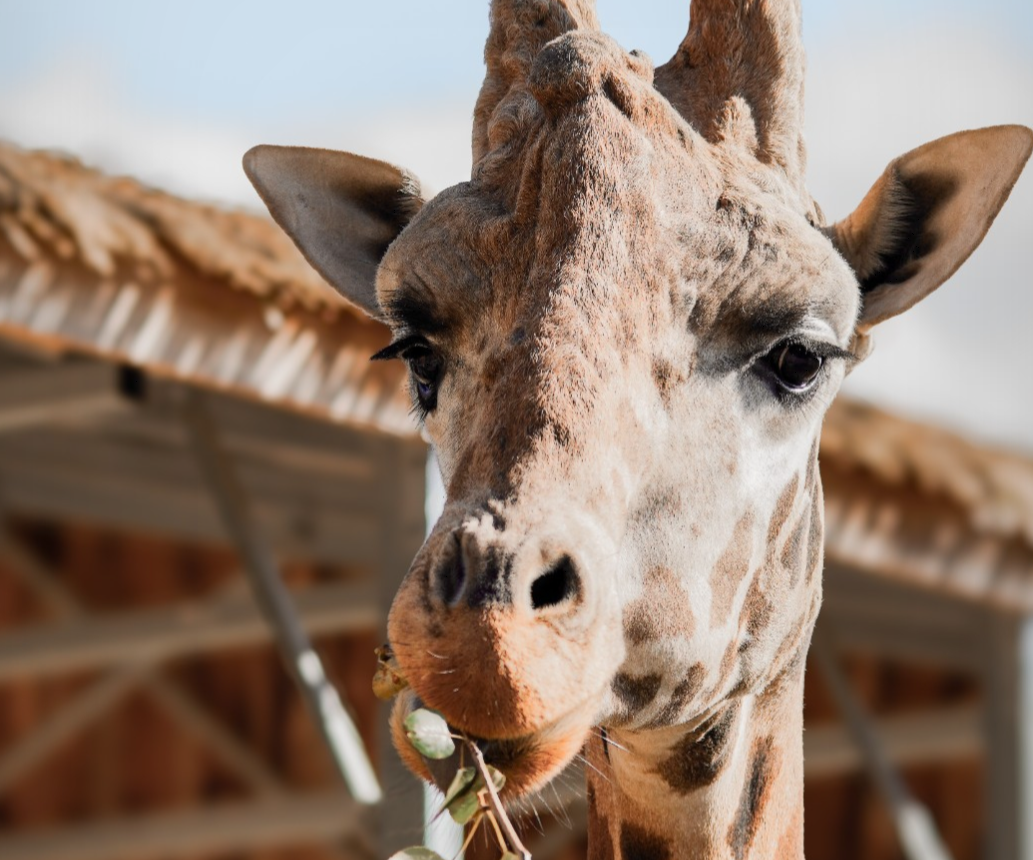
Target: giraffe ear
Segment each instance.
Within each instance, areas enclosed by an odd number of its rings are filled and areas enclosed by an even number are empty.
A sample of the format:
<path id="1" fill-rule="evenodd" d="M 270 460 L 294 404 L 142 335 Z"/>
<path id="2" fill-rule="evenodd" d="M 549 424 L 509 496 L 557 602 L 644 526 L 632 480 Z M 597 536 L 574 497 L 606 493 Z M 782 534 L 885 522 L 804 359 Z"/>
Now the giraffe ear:
<path id="1" fill-rule="evenodd" d="M 293 240 L 310 264 L 342 295 L 377 319 L 382 316 L 375 297 L 375 272 L 388 246 L 423 205 L 419 182 L 411 174 L 384 162 L 344 152 L 312 148 L 265 146 L 252 147 L 245 155 L 242 166 L 275 220 Z"/>
<path id="2" fill-rule="evenodd" d="M 1033 148 L 1033 132 L 1023 126 L 1000 126 L 953 134 L 924 145 L 892 161 L 852 215 L 828 228 L 833 242 L 856 273 L 864 298 L 858 327 L 861 332 L 911 307 L 947 280 L 978 246 L 1007 198 Z"/>

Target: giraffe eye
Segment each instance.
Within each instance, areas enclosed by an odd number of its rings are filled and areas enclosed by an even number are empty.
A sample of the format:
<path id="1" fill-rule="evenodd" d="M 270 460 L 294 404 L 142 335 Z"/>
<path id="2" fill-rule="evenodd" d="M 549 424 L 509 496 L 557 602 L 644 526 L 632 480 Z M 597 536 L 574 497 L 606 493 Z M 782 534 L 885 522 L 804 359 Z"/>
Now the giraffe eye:
<path id="1" fill-rule="evenodd" d="M 430 412 L 436 407 L 437 391 L 442 369 L 442 361 L 438 355 L 425 346 L 417 346 L 406 352 L 404 358 L 409 366 L 417 399 L 421 408 L 426 412 Z"/>
<path id="2" fill-rule="evenodd" d="M 777 345 L 766 357 L 767 363 L 781 387 L 790 392 L 801 393 L 810 389 L 816 381 L 824 362 L 824 358 L 800 343 L 790 342 Z"/>

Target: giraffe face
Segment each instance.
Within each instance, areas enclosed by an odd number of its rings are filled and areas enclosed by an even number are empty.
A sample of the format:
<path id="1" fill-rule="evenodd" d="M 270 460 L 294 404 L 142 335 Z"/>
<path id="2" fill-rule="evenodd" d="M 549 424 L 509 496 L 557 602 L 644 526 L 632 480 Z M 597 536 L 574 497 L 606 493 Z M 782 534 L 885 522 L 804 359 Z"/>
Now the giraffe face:
<path id="1" fill-rule="evenodd" d="M 483 740 L 489 759 L 505 770 L 513 793 L 534 789 L 574 756 L 592 725 L 654 729 L 700 718 L 723 699 L 760 690 L 804 654 L 820 598 L 821 504 L 814 459 L 821 418 L 844 376 L 859 306 L 857 279 L 809 214 L 733 137 L 715 146 L 699 137 L 652 86 L 650 67 L 599 34 L 571 33 L 545 48 L 531 72 L 529 92 L 495 128 L 494 148 L 471 179 L 429 201 L 390 248 L 378 271 L 377 300 L 410 367 L 413 402 L 437 451 L 448 495 L 444 514 L 415 560 L 392 607 L 388 634 L 412 689 L 396 705 L 393 728 L 418 704 L 439 710 L 453 726 Z M 433 777 L 404 741 L 399 745 L 414 770 Z"/>
<path id="2" fill-rule="evenodd" d="M 391 715 L 395 742 L 413 770 L 446 786 L 459 760 L 428 764 L 407 744 L 401 724 L 412 707 L 431 706 L 478 743 L 488 761 L 505 772 L 509 797 L 536 789 L 579 751 L 593 726 L 614 730 L 589 746 L 592 857 L 700 855 L 802 856 L 800 671 L 820 598 L 821 499 L 815 459 L 820 421 L 854 353 L 863 358 L 871 327 L 909 308 L 942 284 L 980 243 L 1033 150 L 1033 131 L 1016 125 L 950 134 L 893 160 L 852 214 L 826 229 L 804 186 L 803 61 L 798 0 L 730 3 L 693 0 L 689 32 L 670 61 L 657 70 L 599 34 L 593 0 L 492 0 L 485 77 L 474 113 L 472 178 L 425 205 L 414 176 L 381 161 L 328 150 L 259 146 L 245 155 L 245 168 L 275 218 L 324 277 L 357 306 L 393 326 L 394 342 L 382 355 L 408 361 L 414 405 L 438 451 L 448 494 L 446 508 L 399 590 L 389 618 L 389 637 L 410 685 Z M 608 737 L 623 749 L 611 757 Z"/>

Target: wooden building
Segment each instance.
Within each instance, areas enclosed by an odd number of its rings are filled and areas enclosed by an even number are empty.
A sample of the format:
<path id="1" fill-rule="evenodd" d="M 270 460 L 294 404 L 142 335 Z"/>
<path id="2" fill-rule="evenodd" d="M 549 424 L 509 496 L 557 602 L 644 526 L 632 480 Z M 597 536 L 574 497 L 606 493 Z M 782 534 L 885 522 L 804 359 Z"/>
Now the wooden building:
<path id="1" fill-rule="evenodd" d="M 260 573 L 278 558 L 294 591 L 296 611 L 348 698 L 370 754 L 384 768 L 392 818 L 409 824 L 396 843 L 417 841 L 423 812 L 420 787 L 391 768 L 393 754 L 377 730 L 384 716 L 369 693 L 374 647 L 382 641 L 386 606 L 424 535 L 425 447 L 413 437 L 399 367 L 367 360 L 388 335 L 326 289 L 279 230 L 262 218 L 205 207 L 87 170 L 72 160 L 5 147 L 0 152 L 0 621 L 0 852 L 4 860 L 205 856 L 304 856 L 294 846 L 314 845 L 311 856 L 387 856 L 393 829 L 380 826 L 378 808 L 356 804 L 342 786 L 313 722 L 268 643 L 274 639 L 240 570 Z M 297 673 L 320 672 L 308 657 Z"/>
<path id="2" fill-rule="evenodd" d="M 0 859 L 5 860 L 146 860 L 150 858 L 375 858 L 420 839 L 422 799 L 417 783 L 399 772 L 368 684 L 387 606 L 424 533 L 424 446 L 415 436 L 398 364 L 367 362 L 387 334 L 324 286 L 281 233 L 264 218 L 192 203 L 87 169 L 70 159 L 0 146 Z M 809 860 L 924 856 L 945 844 L 952 858 L 1033 859 L 1033 753 L 1027 728 L 1033 711 L 1033 462 L 978 448 L 948 433 L 843 400 L 830 411 L 820 449 L 828 513 L 826 595 L 807 686 L 807 839 Z M 295 613 L 309 632 L 378 770 L 386 801 L 363 805 L 346 789 L 312 714 L 276 651 L 260 580 L 278 560 Z M 539 834 L 527 823 L 536 859 L 582 856 L 582 802 L 573 791 Z"/>

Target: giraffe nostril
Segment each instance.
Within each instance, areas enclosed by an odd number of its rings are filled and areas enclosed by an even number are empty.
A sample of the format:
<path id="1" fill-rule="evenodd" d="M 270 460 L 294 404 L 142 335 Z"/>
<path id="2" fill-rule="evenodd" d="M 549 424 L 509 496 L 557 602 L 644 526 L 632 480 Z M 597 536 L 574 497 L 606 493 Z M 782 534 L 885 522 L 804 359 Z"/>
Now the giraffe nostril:
<path id="1" fill-rule="evenodd" d="M 575 598 L 580 590 L 580 582 L 572 560 L 565 555 L 551 567 L 534 580 L 531 586 L 531 607 L 536 611 L 559 605 Z"/>
<path id="2" fill-rule="evenodd" d="M 436 578 L 436 587 L 439 598 L 448 606 L 454 606 L 458 601 L 466 581 L 466 569 L 461 544 L 458 536 L 454 536 L 453 552 L 447 553 L 438 570 Z"/>

